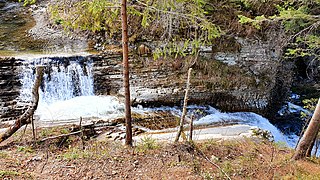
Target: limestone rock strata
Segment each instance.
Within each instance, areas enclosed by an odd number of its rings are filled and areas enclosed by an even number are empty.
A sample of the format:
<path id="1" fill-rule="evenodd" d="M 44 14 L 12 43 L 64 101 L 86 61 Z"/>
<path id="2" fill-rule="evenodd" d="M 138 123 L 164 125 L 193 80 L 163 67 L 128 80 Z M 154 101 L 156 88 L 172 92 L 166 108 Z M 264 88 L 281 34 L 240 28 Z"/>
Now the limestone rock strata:
<path id="1" fill-rule="evenodd" d="M 0 121 L 12 120 L 16 119 L 16 117 L 20 116 L 22 111 L 23 112 L 26 108 L 26 106 L 19 104 L 21 105 L 18 104 L 17 99 L 19 97 L 20 93 L 21 84 L 19 74 L 20 65 L 22 64 L 20 60 L 17 60 L 13 58 L 0 58 Z"/>
<path id="2" fill-rule="evenodd" d="M 131 92 L 132 104 L 136 105 L 140 104 L 145 106 L 178 105 L 182 105 L 183 100 L 188 68 L 193 68 L 191 82 L 191 87 L 189 100 L 189 104 L 198 104 L 211 105 L 225 111 L 251 111 L 260 113 L 268 117 L 274 115 L 286 98 L 290 89 L 292 78 L 292 63 L 281 60 L 281 53 L 277 49 L 281 48 L 268 43 L 239 40 L 241 44 L 241 49 L 236 52 L 228 52 L 202 53 L 200 57 L 196 59 L 193 57 L 179 57 L 171 59 L 169 58 L 154 60 L 150 57 L 139 57 L 131 56 L 130 60 Z M 21 85 L 20 80 L 22 60 L 18 60 L 13 58 L 2 58 L 0 61 L 0 121 L 12 120 L 23 113 L 27 106 L 22 102 L 18 102 Z M 107 54 L 93 55 L 87 59 L 92 63 L 92 72 L 94 80 L 94 91 L 96 95 L 113 95 L 124 97 L 124 93 L 122 87 L 122 59 L 120 54 Z"/>
<path id="3" fill-rule="evenodd" d="M 292 65 L 288 62 L 281 61 L 279 48 L 271 44 L 258 42 L 254 41 L 250 42 L 241 40 L 242 47 L 239 52 L 227 53 L 219 52 L 212 54 L 204 54 L 197 60 L 193 57 L 153 60 L 152 57 L 132 57 L 130 62 L 131 68 L 131 96 L 133 104 L 140 104 L 148 106 L 173 105 L 181 105 L 184 95 L 184 91 L 187 71 L 189 67 L 193 67 L 193 76 L 191 82 L 191 90 L 189 100 L 190 103 L 199 104 L 207 104 L 215 106 L 224 111 L 251 111 L 260 113 L 267 116 L 276 111 L 285 99 L 290 88 L 292 76 L 291 70 Z M 96 94 L 110 94 L 123 96 L 124 94 L 122 87 L 122 63 L 121 56 L 100 55 L 95 57 L 93 70 Z"/>

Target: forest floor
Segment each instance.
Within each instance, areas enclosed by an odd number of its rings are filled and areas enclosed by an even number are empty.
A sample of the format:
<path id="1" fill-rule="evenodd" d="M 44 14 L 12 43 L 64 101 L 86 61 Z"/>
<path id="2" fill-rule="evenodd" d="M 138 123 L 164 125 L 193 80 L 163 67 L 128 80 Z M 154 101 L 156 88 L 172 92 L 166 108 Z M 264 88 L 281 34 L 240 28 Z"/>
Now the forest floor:
<path id="1" fill-rule="evenodd" d="M 94 137 L 84 141 L 80 136 L 70 136 L 67 138 L 59 138 L 39 143 L 32 143 L 32 131 L 28 129 L 26 132 L 20 131 L 4 142 L 0 144 L 0 179 L 229 179 L 273 179 L 320 179 L 320 159 L 312 158 L 301 161 L 292 161 L 291 158 L 293 151 L 280 144 L 276 144 L 262 139 L 254 138 L 246 138 L 234 140 L 206 140 L 189 143 L 188 142 L 175 144 L 162 142 L 147 137 L 133 147 L 126 147 L 119 141 L 108 140 L 104 141 L 97 141 Z M 66 133 L 69 131 L 69 127 L 55 127 L 38 129 L 37 138 L 41 139 L 45 137 Z"/>

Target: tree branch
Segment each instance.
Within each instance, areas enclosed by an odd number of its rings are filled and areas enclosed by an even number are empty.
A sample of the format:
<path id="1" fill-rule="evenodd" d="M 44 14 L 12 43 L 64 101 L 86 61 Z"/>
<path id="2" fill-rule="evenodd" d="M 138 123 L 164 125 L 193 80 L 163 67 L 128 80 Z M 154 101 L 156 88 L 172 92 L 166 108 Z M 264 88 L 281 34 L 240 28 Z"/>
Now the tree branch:
<path id="1" fill-rule="evenodd" d="M 9 129 L 1 135 L 0 136 L 0 142 L 1 142 L 7 139 L 12 135 L 19 129 L 24 125 L 29 124 L 30 122 L 29 118 L 33 116 L 34 113 L 37 108 L 39 99 L 39 88 L 42 81 L 43 75 L 43 71 L 44 67 L 42 66 L 37 66 L 36 69 L 36 77 L 34 85 L 32 89 L 33 100 L 32 100 L 31 104 L 25 113 L 21 115 Z"/>

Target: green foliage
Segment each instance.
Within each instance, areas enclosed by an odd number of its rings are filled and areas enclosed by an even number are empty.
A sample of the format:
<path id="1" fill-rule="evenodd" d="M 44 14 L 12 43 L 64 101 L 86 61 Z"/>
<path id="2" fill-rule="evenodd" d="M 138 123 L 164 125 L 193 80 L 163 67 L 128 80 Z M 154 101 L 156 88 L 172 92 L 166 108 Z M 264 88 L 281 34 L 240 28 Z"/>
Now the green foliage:
<path id="1" fill-rule="evenodd" d="M 261 29 L 265 22 L 274 23 L 281 23 L 285 29 L 287 33 L 291 38 L 288 44 L 285 54 L 286 58 L 292 59 L 300 57 L 310 60 L 319 59 L 319 55 L 318 50 L 320 47 L 320 36 L 319 32 L 320 18 L 319 14 L 320 0 L 287 0 L 275 5 L 277 12 L 267 17 L 263 15 L 253 17 L 249 17 L 241 15 L 238 16 L 240 23 L 245 24 L 249 24 L 257 29 Z"/>
<path id="2" fill-rule="evenodd" d="M 304 108 L 310 110 L 310 111 L 314 111 L 317 103 L 318 101 L 318 99 L 316 98 L 312 98 L 310 99 L 305 99 L 303 100 Z"/>
<path id="3" fill-rule="evenodd" d="M 4 151 L 0 151 L 0 159 L 3 158 L 5 158 L 9 156 L 8 153 L 7 153 Z"/>
<path id="4" fill-rule="evenodd" d="M 31 153 L 35 152 L 34 151 L 31 147 L 25 146 L 18 146 L 17 149 L 18 152 Z"/>
<path id="5" fill-rule="evenodd" d="M 10 176 L 18 176 L 21 174 L 19 173 L 14 171 L 6 170 L 0 170 L 0 178 L 2 178 Z"/>
<path id="6" fill-rule="evenodd" d="M 67 152 L 63 154 L 63 159 L 66 160 L 70 161 L 72 160 L 81 159 L 85 159 L 90 157 L 91 155 L 92 157 L 92 153 L 86 150 L 84 150 L 77 148 L 70 148 Z"/>
<path id="7" fill-rule="evenodd" d="M 257 29 L 261 29 L 261 23 L 266 20 L 265 16 L 264 15 L 255 17 L 256 18 L 252 19 L 248 17 L 242 15 L 238 15 L 239 21 L 242 24 L 250 24 Z"/>
<path id="8" fill-rule="evenodd" d="M 24 7 L 25 6 L 34 4 L 38 1 L 36 0 L 19 0 L 19 2 L 23 2 Z"/>
<path id="9" fill-rule="evenodd" d="M 301 6 L 297 7 L 294 6 L 289 3 L 284 3 L 286 4 L 282 6 L 278 5 L 277 7 L 279 12 L 279 15 L 274 15 L 276 16 L 271 17 L 271 19 L 281 20 L 286 30 L 294 33 L 299 31 L 317 21 L 317 19 L 314 15 L 310 14 L 310 9 L 305 5 L 307 4 L 301 4 Z"/>
<path id="10" fill-rule="evenodd" d="M 69 129 L 64 128 L 59 131 L 63 134 L 67 134 L 70 133 Z"/>
<path id="11" fill-rule="evenodd" d="M 279 149 L 287 148 L 288 147 L 287 143 L 282 141 L 277 141 L 279 142 L 274 142 L 274 146 Z"/>
<path id="12" fill-rule="evenodd" d="M 312 10 L 313 9 L 307 6 L 309 1 L 293 0 L 289 0 L 291 1 L 286 1 L 282 4 L 278 4 L 274 6 L 277 8 L 277 13 L 276 13 L 272 16 L 267 17 L 267 18 L 263 15 L 256 16 L 253 18 L 248 17 L 241 15 L 238 16 L 240 24 L 241 23 L 249 23 L 255 27 L 261 28 L 260 27 L 260 26 L 263 22 L 268 21 L 281 21 L 286 29 L 288 31 L 295 32 L 301 30 L 301 28 L 304 28 L 313 23 L 318 21 L 319 17 L 312 14 L 311 15 Z M 310 0 L 315 3 L 314 7 L 320 5 L 320 3 L 316 0 Z"/>
<path id="13" fill-rule="evenodd" d="M 137 1 L 132 4 L 128 3 L 129 24 L 135 25 L 131 28 L 134 33 L 139 33 L 133 31 L 145 32 L 144 36 L 158 38 L 168 43 L 167 47 L 160 48 L 156 50 L 155 58 L 163 55 L 178 56 L 184 56 L 188 53 L 195 54 L 196 50 L 190 51 L 186 51 L 186 47 L 190 48 L 195 47 L 197 48 L 205 44 L 211 44 L 212 40 L 221 35 L 221 29 L 214 24 L 207 16 L 208 12 L 204 8 L 208 2 L 205 0 L 173 0 L 165 1 L 159 0 L 155 1 L 147 0 Z M 119 40 L 119 35 L 121 34 L 120 3 L 116 0 L 84 0 L 84 1 L 62 2 L 58 2 L 50 7 L 51 17 L 56 24 L 60 24 L 67 30 L 88 30 L 94 32 L 104 32 L 107 38 L 114 38 Z M 177 47 L 180 42 L 189 43 L 182 47 Z M 135 22 L 130 22 L 130 20 Z"/>
<path id="14" fill-rule="evenodd" d="M 274 137 L 272 135 L 269 131 L 258 128 L 252 130 L 254 136 L 256 136 L 269 141 L 274 141 Z"/>
<path id="15" fill-rule="evenodd" d="M 304 105 L 304 108 L 312 112 L 314 112 L 315 108 L 317 104 L 318 100 L 317 98 L 312 98 L 310 99 L 305 99 L 302 101 Z M 306 120 L 310 119 L 312 115 L 312 113 L 303 112 L 302 110 L 301 114 L 301 118 L 304 118 L 302 119 Z M 309 121 L 306 121 L 306 123 L 307 122 Z"/>
<path id="16" fill-rule="evenodd" d="M 64 26 L 66 30 L 70 28 L 73 29 L 85 30 L 89 30 L 94 32 L 101 31 L 107 31 L 109 34 L 111 36 L 120 29 L 119 17 L 120 9 L 115 5 L 118 1 L 112 0 L 114 1 L 96 0 L 83 0 L 85 1 L 67 2 L 58 2 L 52 5 L 49 9 L 51 13 L 51 18 L 56 22 L 60 23 Z"/>
<path id="17" fill-rule="evenodd" d="M 212 180 L 215 178 L 210 174 L 212 173 L 206 171 L 202 173 L 202 175 L 203 179 L 208 180 Z"/>
<path id="18" fill-rule="evenodd" d="M 156 140 L 151 137 L 145 136 L 147 137 L 142 138 L 140 143 L 138 143 L 137 148 L 138 151 L 145 152 L 149 150 L 158 149 L 160 147 L 156 141 Z"/>
<path id="19" fill-rule="evenodd" d="M 55 130 L 55 128 L 46 128 L 42 129 L 39 133 L 40 137 L 46 137 L 53 134 Z"/>

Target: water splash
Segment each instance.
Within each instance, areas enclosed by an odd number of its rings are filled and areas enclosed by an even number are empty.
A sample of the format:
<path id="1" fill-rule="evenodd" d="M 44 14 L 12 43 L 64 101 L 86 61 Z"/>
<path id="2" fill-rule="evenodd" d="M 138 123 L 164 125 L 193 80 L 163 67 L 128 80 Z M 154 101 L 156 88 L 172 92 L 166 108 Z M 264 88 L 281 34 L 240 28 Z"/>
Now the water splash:
<path id="1" fill-rule="evenodd" d="M 193 105 L 188 107 L 189 117 L 190 119 L 191 114 L 195 115 L 199 112 L 203 115 L 198 115 L 198 118 L 195 119 L 194 124 L 196 126 L 205 126 L 217 124 L 219 125 L 223 124 L 227 125 L 228 124 L 235 124 L 248 125 L 254 128 L 258 128 L 269 131 L 273 135 L 275 142 L 282 142 L 290 147 L 294 147 L 298 137 L 291 135 L 286 137 L 280 130 L 270 123 L 268 119 L 267 119 L 262 116 L 252 112 L 243 112 L 227 113 L 221 112 L 217 109 L 210 106 L 199 106 Z M 144 108 L 140 107 L 133 110 L 139 113 L 144 113 L 150 111 L 169 111 L 173 114 L 179 117 L 181 116 L 181 108 L 175 107 L 176 108 L 171 107 L 151 108 Z"/>
<path id="2" fill-rule="evenodd" d="M 116 97 L 110 96 L 78 96 L 80 97 L 75 97 L 71 99 L 63 101 L 57 101 L 51 104 L 40 104 L 36 114 L 40 116 L 42 122 L 63 122 L 63 120 L 68 120 L 68 123 L 72 123 L 72 120 L 79 120 L 79 117 L 90 118 L 94 119 L 101 118 L 112 119 L 123 116 L 124 112 L 124 106 Z"/>
<path id="3" fill-rule="evenodd" d="M 32 96 L 31 92 L 35 76 L 35 65 L 41 65 L 45 66 L 43 81 L 40 88 L 40 103 L 51 104 L 58 101 L 63 101 L 71 99 L 78 96 L 94 96 L 93 88 L 92 65 L 90 59 L 80 56 L 78 57 L 67 57 L 69 58 L 62 57 L 40 58 L 36 58 L 29 60 L 24 61 L 24 65 L 22 67 L 22 71 L 23 73 L 21 78 L 22 84 L 22 88 L 20 97 L 23 102 L 28 102 L 31 100 Z"/>
<path id="4" fill-rule="evenodd" d="M 40 118 L 43 121 L 53 120 L 51 121 L 70 119 L 78 119 L 80 116 L 85 117 L 100 117 L 104 114 L 113 114 L 109 116 L 115 117 L 115 113 L 110 113 L 111 111 L 116 112 L 121 110 L 121 104 L 114 98 L 99 98 L 94 96 L 93 84 L 92 63 L 91 58 L 84 56 L 76 56 L 72 57 L 39 57 L 25 58 L 21 71 L 22 73 L 21 77 L 22 87 L 19 99 L 20 102 L 29 103 L 33 97 L 31 92 L 35 77 L 35 68 L 37 65 L 41 65 L 45 66 L 43 81 L 40 87 L 39 96 L 39 104 L 36 113 Z"/>
<path id="5" fill-rule="evenodd" d="M 123 116 L 124 106 L 116 97 L 108 96 L 95 96 L 93 90 L 93 85 L 92 62 L 88 58 L 81 56 L 75 57 L 57 57 L 35 58 L 31 58 L 25 61 L 22 70 L 23 74 L 21 78 L 23 86 L 20 97 L 22 101 L 27 102 L 31 101 L 31 91 L 35 76 L 35 65 L 42 65 L 46 66 L 45 70 L 44 81 L 40 89 L 40 100 L 38 108 L 36 112 L 42 122 L 49 121 L 56 122 L 60 121 L 69 122 L 80 117 L 97 118 L 106 118 L 110 119 Z M 284 142 L 293 148 L 296 137 L 285 136 L 265 118 L 257 114 L 249 112 L 224 113 L 210 106 L 188 106 L 189 115 L 197 114 L 194 125 L 208 125 L 219 122 L 228 122 L 248 125 L 270 131 L 274 137 L 275 141 L 279 142 Z M 156 111 L 168 111 L 177 116 L 181 116 L 181 108 L 177 107 L 145 108 L 141 107 L 133 108 L 133 112 L 138 113 L 142 113 Z"/>

